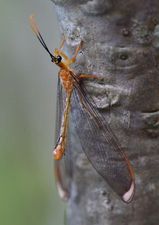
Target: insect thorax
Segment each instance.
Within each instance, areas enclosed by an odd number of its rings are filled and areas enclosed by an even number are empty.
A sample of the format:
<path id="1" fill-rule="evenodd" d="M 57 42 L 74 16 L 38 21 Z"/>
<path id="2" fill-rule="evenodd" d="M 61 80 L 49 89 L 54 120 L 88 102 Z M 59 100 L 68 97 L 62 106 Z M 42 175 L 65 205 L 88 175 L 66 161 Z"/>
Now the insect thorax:
<path id="1" fill-rule="evenodd" d="M 71 91 L 72 91 L 73 87 L 73 79 L 70 73 L 70 71 L 62 69 L 59 71 L 59 76 L 62 84 L 67 93 Z"/>

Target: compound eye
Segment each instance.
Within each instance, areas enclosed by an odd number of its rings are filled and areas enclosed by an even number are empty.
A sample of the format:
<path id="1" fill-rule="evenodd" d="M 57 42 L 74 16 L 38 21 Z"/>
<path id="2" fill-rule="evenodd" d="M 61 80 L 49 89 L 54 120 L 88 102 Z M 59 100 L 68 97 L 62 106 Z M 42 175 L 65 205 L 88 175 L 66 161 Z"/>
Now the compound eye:
<path id="1" fill-rule="evenodd" d="M 57 63 L 60 63 L 62 60 L 62 58 L 59 54 L 57 57 Z"/>

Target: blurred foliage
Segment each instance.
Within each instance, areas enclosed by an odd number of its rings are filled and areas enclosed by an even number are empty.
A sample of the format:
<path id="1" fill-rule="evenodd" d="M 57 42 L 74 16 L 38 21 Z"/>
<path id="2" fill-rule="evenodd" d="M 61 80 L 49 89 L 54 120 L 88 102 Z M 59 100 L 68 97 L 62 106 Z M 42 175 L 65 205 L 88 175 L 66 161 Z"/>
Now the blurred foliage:
<path id="1" fill-rule="evenodd" d="M 56 90 L 57 71 L 50 62 L 49 58 L 32 33 L 29 25 L 28 18 L 32 11 L 36 13 L 37 20 L 41 30 L 51 50 L 59 45 L 59 32 L 54 8 L 51 1 L 35 0 L 29 1 L 19 0 L 12 1 L 5 0 L 1 0 L 0 5 L 0 25 L 1 29 L 0 42 L 0 140 L 0 225 L 64 225 L 64 207 L 59 198 L 55 186 L 53 174 L 52 148 L 54 144 L 54 137 Z"/>

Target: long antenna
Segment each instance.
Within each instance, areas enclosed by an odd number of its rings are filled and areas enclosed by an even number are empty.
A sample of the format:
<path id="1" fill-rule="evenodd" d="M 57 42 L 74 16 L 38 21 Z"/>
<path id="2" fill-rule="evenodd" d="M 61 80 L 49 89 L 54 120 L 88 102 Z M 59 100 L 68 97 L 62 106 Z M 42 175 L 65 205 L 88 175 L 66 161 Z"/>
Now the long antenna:
<path id="1" fill-rule="evenodd" d="M 29 18 L 30 24 L 33 32 L 36 36 L 41 44 L 44 48 L 49 54 L 53 62 L 54 62 L 55 58 L 55 57 L 49 50 L 40 32 L 37 24 L 35 20 L 34 14 L 33 16 L 32 14 Z"/>

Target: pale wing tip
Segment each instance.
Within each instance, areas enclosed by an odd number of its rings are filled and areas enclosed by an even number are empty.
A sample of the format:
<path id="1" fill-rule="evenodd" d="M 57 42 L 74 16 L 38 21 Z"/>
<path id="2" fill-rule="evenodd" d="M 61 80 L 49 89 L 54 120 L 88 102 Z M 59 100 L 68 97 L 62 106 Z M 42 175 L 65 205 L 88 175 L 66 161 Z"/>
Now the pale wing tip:
<path id="1" fill-rule="evenodd" d="M 68 201 L 69 197 L 69 193 L 61 187 L 62 186 L 57 183 L 57 185 L 58 193 L 60 197 L 63 201 Z"/>
<path id="2" fill-rule="evenodd" d="M 125 193 L 124 194 L 122 197 L 123 201 L 127 203 L 129 203 L 133 200 L 135 189 L 135 184 L 133 179 L 129 190 Z"/>

